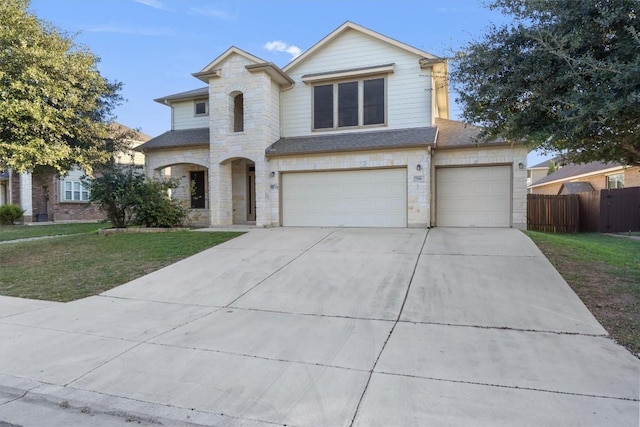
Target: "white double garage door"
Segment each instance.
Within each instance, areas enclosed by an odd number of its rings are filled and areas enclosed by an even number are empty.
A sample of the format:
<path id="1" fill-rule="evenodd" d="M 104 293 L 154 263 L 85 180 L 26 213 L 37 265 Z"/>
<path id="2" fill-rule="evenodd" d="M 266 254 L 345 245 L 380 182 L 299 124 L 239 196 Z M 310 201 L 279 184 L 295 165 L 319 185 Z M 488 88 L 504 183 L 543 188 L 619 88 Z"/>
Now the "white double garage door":
<path id="1" fill-rule="evenodd" d="M 407 168 L 390 169 L 349 170 L 314 172 L 290 172 L 282 174 L 282 222 L 284 226 L 370 227 L 407 227 Z M 457 167 L 436 169 L 436 220 L 438 226 L 469 227 L 509 227 L 511 222 L 511 166 L 484 166 L 480 167 Z"/>

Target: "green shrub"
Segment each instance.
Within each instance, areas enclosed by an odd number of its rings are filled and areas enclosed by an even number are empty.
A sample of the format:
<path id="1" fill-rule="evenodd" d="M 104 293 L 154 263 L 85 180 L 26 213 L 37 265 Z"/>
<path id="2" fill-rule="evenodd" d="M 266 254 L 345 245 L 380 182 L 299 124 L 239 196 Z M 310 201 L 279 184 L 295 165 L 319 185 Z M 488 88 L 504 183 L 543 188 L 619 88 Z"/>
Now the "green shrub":
<path id="1" fill-rule="evenodd" d="M 134 165 L 121 166 L 113 164 L 101 171 L 100 175 L 92 179 L 86 180 L 85 182 L 90 191 L 90 198 L 91 202 L 98 203 L 105 212 L 115 228 L 126 228 L 132 220 L 135 208 L 140 202 L 140 195 L 145 179 L 142 169 Z"/>
<path id="2" fill-rule="evenodd" d="M 149 227 L 175 227 L 183 224 L 188 214 L 189 210 L 178 201 L 170 198 L 169 191 L 175 189 L 179 186 L 179 180 L 175 179 L 162 180 L 145 178 L 141 169 L 133 165 L 126 166 L 112 165 L 101 171 L 100 176 L 87 181 L 90 192 L 90 198 L 92 202 L 99 203 L 114 226 L 118 228 L 123 228 L 131 224 L 141 225 Z"/>
<path id="3" fill-rule="evenodd" d="M 22 217 L 25 211 L 21 209 L 19 205 L 13 204 L 7 204 L 0 206 L 0 224 L 5 225 L 11 225 Z"/>
<path id="4" fill-rule="evenodd" d="M 179 180 L 147 180 L 139 189 L 139 202 L 134 209 L 133 223 L 149 227 L 164 227 L 166 228 L 179 226 L 183 224 L 188 214 L 189 210 L 180 202 L 171 198 L 168 194 L 169 190 L 177 188 L 179 184 Z"/>

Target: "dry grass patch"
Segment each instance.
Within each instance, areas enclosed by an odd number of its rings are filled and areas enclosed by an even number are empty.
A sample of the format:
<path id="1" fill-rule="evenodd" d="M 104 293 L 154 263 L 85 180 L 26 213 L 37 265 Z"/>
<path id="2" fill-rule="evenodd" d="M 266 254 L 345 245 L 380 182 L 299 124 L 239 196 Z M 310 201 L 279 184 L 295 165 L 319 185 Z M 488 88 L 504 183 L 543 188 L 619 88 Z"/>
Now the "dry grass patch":
<path id="1" fill-rule="evenodd" d="M 583 234 L 559 235 L 535 232 L 527 232 L 588 308 L 613 338 L 635 355 L 640 355 L 640 241 L 629 238 L 587 233 Z"/>

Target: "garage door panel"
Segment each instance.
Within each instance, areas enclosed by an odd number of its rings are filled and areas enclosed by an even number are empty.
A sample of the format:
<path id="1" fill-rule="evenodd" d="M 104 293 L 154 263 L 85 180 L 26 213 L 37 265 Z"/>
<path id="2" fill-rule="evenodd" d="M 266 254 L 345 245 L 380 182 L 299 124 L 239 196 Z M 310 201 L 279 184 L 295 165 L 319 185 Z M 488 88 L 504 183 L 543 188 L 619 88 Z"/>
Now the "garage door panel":
<path id="1" fill-rule="evenodd" d="M 436 175 L 437 186 L 436 209 L 436 221 L 438 226 L 483 227 L 507 227 L 511 225 L 511 166 L 480 166 L 478 167 L 459 167 L 438 169 Z"/>
<path id="2" fill-rule="evenodd" d="M 406 169 L 390 169 L 293 173 L 282 173 L 282 203 L 283 225 L 288 226 L 354 226 L 377 227 L 406 227 L 407 218 L 407 180 Z"/>

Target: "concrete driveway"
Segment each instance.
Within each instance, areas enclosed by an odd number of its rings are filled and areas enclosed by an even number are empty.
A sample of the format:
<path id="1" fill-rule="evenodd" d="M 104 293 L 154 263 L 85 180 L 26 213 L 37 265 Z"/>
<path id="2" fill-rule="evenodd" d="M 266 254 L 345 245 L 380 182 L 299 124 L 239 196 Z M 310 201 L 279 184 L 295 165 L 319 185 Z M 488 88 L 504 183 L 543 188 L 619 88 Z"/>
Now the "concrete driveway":
<path id="1" fill-rule="evenodd" d="M 119 425 L 134 420 L 142 425 L 289 426 L 639 426 L 640 361 L 613 341 L 530 240 L 514 229 L 276 229 L 257 229 L 224 244 L 95 297 L 64 304 L 0 298 L 0 420 L 15 425 Z"/>

